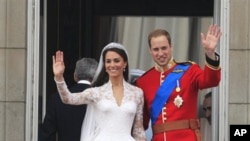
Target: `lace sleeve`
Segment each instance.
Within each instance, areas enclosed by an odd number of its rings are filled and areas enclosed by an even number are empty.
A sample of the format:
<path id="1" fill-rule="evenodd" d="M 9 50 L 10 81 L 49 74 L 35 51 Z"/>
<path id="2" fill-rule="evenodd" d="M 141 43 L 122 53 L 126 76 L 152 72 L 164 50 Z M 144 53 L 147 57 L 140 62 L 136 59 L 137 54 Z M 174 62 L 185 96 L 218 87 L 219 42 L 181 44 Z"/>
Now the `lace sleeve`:
<path id="1" fill-rule="evenodd" d="M 87 104 L 93 101 L 94 100 L 93 91 L 92 93 L 92 88 L 89 88 L 81 92 L 72 94 L 71 93 L 68 89 L 66 84 L 65 81 L 59 82 L 55 81 L 57 86 L 58 91 L 63 102 L 63 103 L 67 104 L 76 105 Z"/>
<path id="2" fill-rule="evenodd" d="M 136 140 L 137 141 L 146 141 L 146 137 L 145 132 L 143 126 L 143 110 L 144 102 L 143 93 L 141 89 L 139 89 L 138 93 L 135 93 L 138 95 L 137 100 L 138 102 L 135 119 L 133 127 L 133 131 L 132 132 L 133 136 Z"/>

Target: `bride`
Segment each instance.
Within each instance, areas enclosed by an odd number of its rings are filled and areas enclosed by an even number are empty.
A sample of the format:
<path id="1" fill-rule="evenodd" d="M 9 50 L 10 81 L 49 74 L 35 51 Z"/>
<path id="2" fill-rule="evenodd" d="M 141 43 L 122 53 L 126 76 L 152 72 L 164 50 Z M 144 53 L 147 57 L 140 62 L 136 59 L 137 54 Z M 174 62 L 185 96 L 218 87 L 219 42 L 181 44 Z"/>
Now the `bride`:
<path id="1" fill-rule="evenodd" d="M 143 93 L 141 89 L 128 83 L 129 75 L 128 55 L 124 46 L 118 43 L 111 43 L 103 48 L 100 58 L 99 64 L 92 84 L 92 88 L 86 89 L 85 91 L 72 95 L 68 89 L 63 77 L 64 69 L 65 69 L 62 51 L 57 51 L 53 58 L 53 69 L 55 81 L 62 100 L 65 103 L 75 105 L 88 104 L 88 108 L 82 128 L 81 141 L 146 141 L 145 132 L 144 133 L 142 113 L 144 101 L 143 97 Z"/>

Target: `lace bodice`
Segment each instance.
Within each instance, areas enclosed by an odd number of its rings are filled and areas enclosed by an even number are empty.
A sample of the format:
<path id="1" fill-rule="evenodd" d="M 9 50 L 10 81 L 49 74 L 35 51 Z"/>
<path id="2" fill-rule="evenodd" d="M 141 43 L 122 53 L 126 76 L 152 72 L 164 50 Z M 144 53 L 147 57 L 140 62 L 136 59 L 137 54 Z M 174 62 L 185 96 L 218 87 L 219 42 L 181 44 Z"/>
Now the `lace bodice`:
<path id="1" fill-rule="evenodd" d="M 64 81 L 62 82 L 56 82 L 58 90 L 60 94 L 61 98 L 64 103 L 76 105 L 85 104 L 90 104 L 94 106 L 96 110 L 95 117 L 96 122 L 99 129 L 99 131 L 94 140 L 97 141 L 97 140 L 108 141 L 114 140 L 125 141 L 145 141 L 146 139 L 144 130 L 143 126 L 143 122 L 142 111 L 144 102 L 143 93 L 141 89 L 130 84 L 125 81 L 123 82 L 124 88 L 124 95 L 122 99 L 121 105 L 118 105 L 113 95 L 112 86 L 110 81 L 103 85 L 104 86 L 89 88 L 84 91 L 77 94 L 71 94 L 67 88 L 67 86 Z M 133 137 L 131 137 L 131 132 Z"/>

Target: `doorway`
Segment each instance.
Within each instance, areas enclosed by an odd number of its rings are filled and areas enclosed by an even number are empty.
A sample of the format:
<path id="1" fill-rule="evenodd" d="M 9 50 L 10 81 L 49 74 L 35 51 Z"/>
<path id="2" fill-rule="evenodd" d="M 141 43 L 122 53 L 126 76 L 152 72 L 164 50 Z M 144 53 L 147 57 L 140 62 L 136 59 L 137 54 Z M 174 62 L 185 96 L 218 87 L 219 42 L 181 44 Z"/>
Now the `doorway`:
<path id="1" fill-rule="evenodd" d="M 46 72 L 43 72 L 43 76 L 46 76 L 46 92 L 42 96 L 42 109 L 45 109 L 46 102 L 50 95 L 56 91 L 56 89 L 53 78 L 52 70 L 50 66 L 52 66 L 51 57 L 58 49 L 68 53 L 65 56 L 65 64 L 67 67 L 65 71 L 65 78 L 66 82 L 69 86 L 74 83 L 72 75 L 73 73 L 76 60 L 82 57 L 91 57 L 98 60 L 100 52 L 103 46 L 109 42 L 114 40 L 118 37 L 114 35 L 113 28 L 115 19 L 119 16 L 172 16 L 183 17 L 192 16 L 197 17 L 202 16 L 209 17 L 213 17 L 213 1 L 205 0 L 201 2 L 196 0 L 190 1 L 188 3 L 184 2 L 180 5 L 181 2 L 177 0 L 170 2 L 166 5 L 161 3 L 161 0 L 153 3 L 150 1 L 138 1 L 138 3 L 134 3 L 134 1 L 129 0 L 118 3 L 117 1 L 107 0 L 105 2 L 101 0 L 73 0 L 57 0 L 53 1 L 47 1 L 47 15 L 46 45 L 43 46 L 46 47 L 46 59 L 42 59 L 47 63 Z M 40 115 L 44 116 L 44 113 Z"/>

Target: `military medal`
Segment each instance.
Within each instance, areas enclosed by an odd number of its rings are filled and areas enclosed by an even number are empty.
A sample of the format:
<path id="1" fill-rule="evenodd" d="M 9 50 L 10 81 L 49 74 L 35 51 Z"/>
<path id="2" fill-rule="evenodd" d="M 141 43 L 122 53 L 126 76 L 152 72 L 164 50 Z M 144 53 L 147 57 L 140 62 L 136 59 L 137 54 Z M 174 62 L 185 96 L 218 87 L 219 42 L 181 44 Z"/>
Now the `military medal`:
<path id="1" fill-rule="evenodd" d="M 176 92 L 180 92 L 180 88 L 178 86 L 176 89 Z"/>
<path id="2" fill-rule="evenodd" d="M 183 101 L 183 100 L 178 94 L 174 100 L 175 107 L 176 105 L 179 109 L 181 105 L 182 105 Z"/>
<path id="3" fill-rule="evenodd" d="M 180 90 L 179 80 L 177 80 L 177 85 L 175 90 L 177 91 L 175 92 L 180 92 L 181 88 Z"/>
<path id="4" fill-rule="evenodd" d="M 175 107 L 176 105 L 179 109 L 180 108 L 183 102 L 182 96 L 181 98 L 179 95 L 179 93 L 174 100 Z M 176 92 L 180 92 L 181 91 L 179 83 L 179 80 L 177 80 L 177 83 Z"/>

